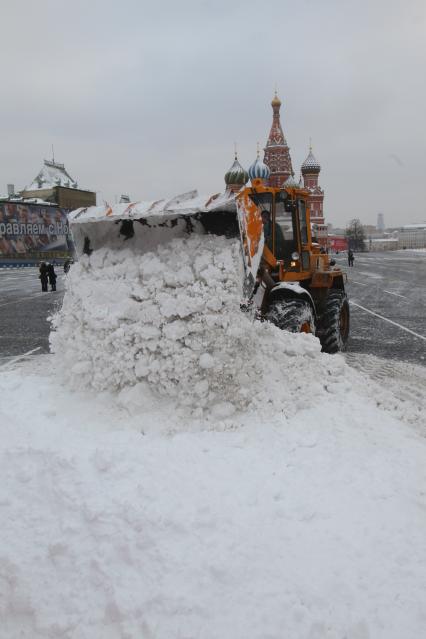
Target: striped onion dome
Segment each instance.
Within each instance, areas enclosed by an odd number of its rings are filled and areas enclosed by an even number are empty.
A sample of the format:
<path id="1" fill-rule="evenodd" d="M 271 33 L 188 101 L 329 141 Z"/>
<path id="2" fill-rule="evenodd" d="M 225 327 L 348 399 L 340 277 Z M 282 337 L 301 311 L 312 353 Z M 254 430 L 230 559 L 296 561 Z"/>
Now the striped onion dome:
<path id="1" fill-rule="evenodd" d="M 310 150 L 308 155 L 301 167 L 302 174 L 311 173 L 320 173 L 321 167 L 319 163 L 314 156 L 312 152 L 312 148 L 310 146 Z"/>
<path id="2" fill-rule="evenodd" d="M 270 176 L 270 170 L 268 166 L 261 161 L 258 155 L 254 163 L 250 166 L 248 170 L 248 174 L 251 180 L 258 178 L 263 179 L 268 179 Z"/>
<path id="3" fill-rule="evenodd" d="M 237 156 L 235 153 L 235 159 L 233 164 L 224 176 L 225 182 L 227 186 L 236 185 L 240 185 L 242 186 L 246 184 L 249 178 L 247 171 L 241 166 L 237 158 Z"/>
<path id="4" fill-rule="evenodd" d="M 293 188 L 300 188 L 300 185 L 296 180 L 294 176 L 295 175 L 290 175 L 284 183 L 283 187 L 284 186 L 286 188 L 290 187 Z"/>

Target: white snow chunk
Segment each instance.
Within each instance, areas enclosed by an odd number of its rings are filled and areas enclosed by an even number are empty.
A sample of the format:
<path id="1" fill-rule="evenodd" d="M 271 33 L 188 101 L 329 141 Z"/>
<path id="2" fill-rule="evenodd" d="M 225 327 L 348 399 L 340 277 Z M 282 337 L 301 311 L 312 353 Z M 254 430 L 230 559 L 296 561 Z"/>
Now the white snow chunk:
<path id="1" fill-rule="evenodd" d="M 210 369 L 214 367 L 215 363 L 215 361 L 213 357 L 208 353 L 204 353 L 200 356 L 199 360 L 199 364 L 202 369 Z"/>

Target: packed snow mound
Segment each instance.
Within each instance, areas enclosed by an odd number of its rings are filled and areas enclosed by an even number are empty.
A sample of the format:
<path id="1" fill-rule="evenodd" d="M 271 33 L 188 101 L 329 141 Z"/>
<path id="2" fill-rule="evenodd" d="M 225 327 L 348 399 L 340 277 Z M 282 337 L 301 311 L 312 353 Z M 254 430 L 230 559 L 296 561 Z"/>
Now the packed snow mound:
<path id="1" fill-rule="evenodd" d="M 38 356 L 32 361 L 0 368 L 0 415 L 2 434 L 0 444 L 2 544 L 0 555 L 0 639 L 423 639 L 425 634 L 426 496 L 426 438 L 375 407 L 369 396 L 354 392 L 332 396 L 286 420 L 280 413 L 249 412 L 234 418 L 245 426 L 220 432 L 213 428 L 161 437 L 157 434 L 172 422 L 180 430 L 175 411 L 162 416 L 160 409 L 150 417 L 152 432 L 141 435 L 141 421 L 119 406 L 114 394 L 70 392 L 55 375 L 50 356 Z"/>
<path id="2" fill-rule="evenodd" d="M 196 416 L 212 412 L 214 417 L 228 417 L 238 410 L 267 405 L 289 414 L 306 407 L 319 395 L 344 389 L 347 369 L 342 358 L 321 355 L 319 341 L 312 336 L 285 333 L 268 323 L 260 323 L 240 310 L 242 276 L 238 241 L 213 236 L 195 234 L 185 238 L 176 238 L 142 254 L 131 249 L 102 248 L 83 258 L 70 270 L 62 309 L 53 320 L 51 347 L 57 355 L 59 369 L 68 384 L 75 389 L 116 390 L 141 384 L 157 395 L 172 399 L 176 405 L 188 407 Z"/>

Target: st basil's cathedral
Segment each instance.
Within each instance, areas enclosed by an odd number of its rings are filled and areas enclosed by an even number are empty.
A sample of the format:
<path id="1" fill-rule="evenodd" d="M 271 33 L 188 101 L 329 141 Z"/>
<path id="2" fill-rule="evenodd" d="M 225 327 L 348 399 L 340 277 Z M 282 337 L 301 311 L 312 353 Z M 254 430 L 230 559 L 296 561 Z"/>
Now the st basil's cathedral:
<path id="1" fill-rule="evenodd" d="M 311 215 L 311 222 L 319 243 L 325 246 L 327 245 L 327 226 L 324 220 L 323 206 L 324 192 L 318 183 L 321 166 L 314 156 L 310 147 L 308 155 L 301 166 L 301 175 L 299 183 L 295 178 L 290 155 L 290 150 L 283 132 L 280 119 L 280 109 L 282 104 L 276 93 L 271 102 L 273 113 L 272 124 L 265 148 L 263 162 L 259 156 L 259 151 L 255 161 L 246 172 L 240 164 L 236 153 L 234 163 L 225 175 L 226 188 L 232 191 L 238 191 L 249 179 L 262 178 L 266 185 L 273 187 L 286 187 L 290 186 L 303 188 L 309 192 L 309 200 Z"/>

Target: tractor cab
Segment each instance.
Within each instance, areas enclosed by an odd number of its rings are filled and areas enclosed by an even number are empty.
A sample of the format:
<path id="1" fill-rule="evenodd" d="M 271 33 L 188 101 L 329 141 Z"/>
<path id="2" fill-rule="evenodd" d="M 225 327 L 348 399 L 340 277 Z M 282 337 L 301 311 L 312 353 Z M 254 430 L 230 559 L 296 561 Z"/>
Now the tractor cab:
<path id="1" fill-rule="evenodd" d="M 281 262 L 286 271 L 300 272 L 304 268 L 309 268 L 309 248 L 311 241 L 310 228 L 307 221 L 307 205 L 306 198 L 299 194 L 292 193 L 284 189 L 268 189 L 268 191 L 251 193 L 250 197 L 261 210 L 262 220 L 265 239 L 265 244 L 274 257 L 276 261 Z"/>

